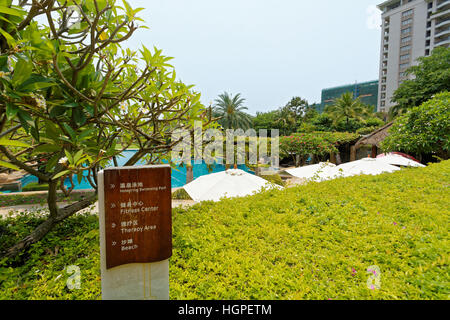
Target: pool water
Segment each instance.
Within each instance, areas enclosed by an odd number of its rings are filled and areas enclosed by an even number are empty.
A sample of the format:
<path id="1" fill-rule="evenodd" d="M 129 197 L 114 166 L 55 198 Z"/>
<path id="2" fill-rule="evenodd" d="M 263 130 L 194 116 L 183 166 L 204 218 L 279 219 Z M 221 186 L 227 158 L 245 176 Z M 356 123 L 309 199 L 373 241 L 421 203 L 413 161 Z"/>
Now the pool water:
<path id="1" fill-rule="evenodd" d="M 195 164 L 193 160 L 192 162 L 194 179 L 207 174 L 220 172 L 225 171 L 225 165 L 217 164 L 213 165 L 210 172 L 205 162 L 199 164 Z M 172 168 L 172 188 L 183 187 L 186 183 L 186 168 L 181 166 L 176 168 Z M 73 180 L 75 186 L 74 190 L 79 190 L 92 189 L 92 187 L 84 176 L 80 184 L 75 176 Z M 123 156 L 117 158 L 118 165 L 122 166 L 137 152 L 134 150 L 127 150 L 123 152 Z M 38 178 L 31 175 L 27 175 L 21 179 L 22 187 L 24 187 L 30 183 L 34 182 L 38 182 Z M 247 172 L 251 173 L 248 168 L 244 165 L 240 165 L 238 168 Z M 65 184 L 68 189 L 71 185 L 69 179 L 66 179 Z M 141 161 L 135 165 L 143 165 L 145 164 Z M 110 166 L 112 167 L 112 162 Z"/>

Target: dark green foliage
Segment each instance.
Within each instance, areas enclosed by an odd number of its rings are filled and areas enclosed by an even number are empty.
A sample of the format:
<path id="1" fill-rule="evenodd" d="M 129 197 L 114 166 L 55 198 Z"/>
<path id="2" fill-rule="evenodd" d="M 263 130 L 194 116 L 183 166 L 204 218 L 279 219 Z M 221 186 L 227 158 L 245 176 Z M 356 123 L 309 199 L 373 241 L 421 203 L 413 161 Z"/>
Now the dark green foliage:
<path id="1" fill-rule="evenodd" d="M 382 143 L 383 149 L 387 151 L 402 151 L 415 154 L 428 154 L 433 153 L 441 158 L 448 159 L 450 151 L 450 92 L 443 92 L 420 106 L 412 108 L 409 112 L 397 118 L 390 130 L 391 135 Z"/>
<path id="2" fill-rule="evenodd" d="M 423 103 L 432 98 L 433 95 L 450 89 L 450 48 L 436 47 L 433 51 L 431 56 L 419 58 L 419 65 L 410 67 L 407 72 L 414 75 L 414 79 L 403 82 L 395 92 L 392 99 L 398 105 L 391 109 L 392 115 L 400 114 L 413 107 L 419 106 Z"/>
<path id="3" fill-rule="evenodd" d="M 186 189 L 181 188 L 176 191 L 172 193 L 172 199 L 177 200 L 192 200 L 192 199 L 189 194 L 184 190 Z"/>

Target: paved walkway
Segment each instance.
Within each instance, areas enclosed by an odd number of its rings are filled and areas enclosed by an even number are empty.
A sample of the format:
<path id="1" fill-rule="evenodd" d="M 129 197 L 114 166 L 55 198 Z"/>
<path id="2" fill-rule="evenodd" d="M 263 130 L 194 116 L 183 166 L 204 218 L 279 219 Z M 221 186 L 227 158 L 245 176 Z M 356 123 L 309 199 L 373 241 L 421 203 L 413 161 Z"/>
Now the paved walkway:
<path id="1" fill-rule="evenodd" d="M 20 212 L 37 212 L 41 210 L 45 210 L 49 207 L 46 205 L 35 204 L 33 205 L 22 205 L 7 207 L 0 207 L 0 217 L 6 217 L 11 214 L 14 215 L 18 214 Z M 175 208 L 181 207 L 183 208 L 187 208 L 196 204 L 196 202 L 191 200 L 172 200 L 172 207 Z M 93 213 L 98 214 L 98 202 L 90 207 L 79 212 L 78 214 L 80 214 L 91 211 Z M 57 203 L 60 208 L 69 204 L 67 203 Z"/>

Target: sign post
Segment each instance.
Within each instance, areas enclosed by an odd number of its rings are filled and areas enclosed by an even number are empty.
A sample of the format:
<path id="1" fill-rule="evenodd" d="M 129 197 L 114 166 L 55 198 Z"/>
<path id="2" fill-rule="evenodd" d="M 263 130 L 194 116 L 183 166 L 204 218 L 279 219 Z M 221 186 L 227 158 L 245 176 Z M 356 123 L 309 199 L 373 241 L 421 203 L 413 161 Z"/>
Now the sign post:
<path id="1" fill-rule="evenodd" d="M 172 237 L 171 170 L 170 166 L 156 166 L 109 168 L 98 173 L 101 268 L 102 290 L 102 298 L 106 300 L 169 300 L 169 259 L 172 254 Z"/>

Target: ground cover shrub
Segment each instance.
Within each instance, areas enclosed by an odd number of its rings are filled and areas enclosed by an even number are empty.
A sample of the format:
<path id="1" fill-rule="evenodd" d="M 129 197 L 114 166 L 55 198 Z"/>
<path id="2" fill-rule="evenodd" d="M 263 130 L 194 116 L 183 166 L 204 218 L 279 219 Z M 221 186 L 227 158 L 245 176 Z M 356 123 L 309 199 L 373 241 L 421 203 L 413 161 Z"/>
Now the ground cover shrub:
<path id="1" fill-rule="evenodd" d="M 23 192 L 36 191 L 47 191 L 48 189 L 48 184 L 41 184 L 33 182 L 34 183 L 30 183 L 24 187 L 22 189 Z"/>
<path id="2" fill-rule="evenodd" d="M 261 179 L 262 178 L 274 184 L 279 185 L 284 187 L 286 184 L 283 180 L 279 174 L 274 174 L 276 175 L 261 175 Z"/>
<path id="3" fill-rule="evenodd" d="M 4 194 L 0 195 L 0 207 L 8 207 L 12 206 L 25 205 L 38 204 L 42 205 L 46 204 L 47 197 L 47 193 L 35 194 L 30 194 L 25 192 L 25 193 Z M 67 197 L 62 193 L 58 193 L 57 196 L 58 202 L 74 202 L 79 201 L 94 194 L 93 192 L 73 192 Z"/>
<path id="4" fill-rule="evenodd" d="M 172 199 L 177 200 L 192 200 L 191 196 L 184 190 L 186 189 L 181 188 L 172 193 Z"/>
<path id="5" fill-rule="evenodd" d="M 378 176 L 360 176 L 304 185 L 280 191 L 274 190 L 243 198 L 223 200 L 217 203 L 205 202 L 186 209 L 173 209 L 173 256 L 170 262 L 170 277 L 171 299 L 420 299 L 448 299 L 450 280 L 448 269 L 450 248 L 449 238 L 450 196 L 450 160 L 421 169 L 407 169 Z M 70 218 L 54 230 L 42 241 L 33 245 L 30 251 L 14 260 L 0 262 L 0 299 L 100 299 L 98 216 L 87 214 Z M 30 215 L 23 214 L 16 218 L 11 217 L 0 219 L 0 248 L 14 242 L 40 222 L 39 214 Z M 71 265 L 78 265 L 81 271 L 81 289 L 70 291 L 65 284 L 70 277 L 66 268 Z M 367 279 L 374 275 L 366 271 L 373 266 L 379 266 L 380 290 L 367 285 Z"/>

